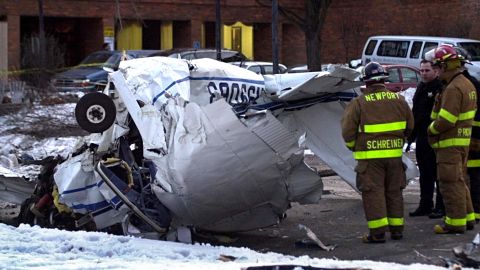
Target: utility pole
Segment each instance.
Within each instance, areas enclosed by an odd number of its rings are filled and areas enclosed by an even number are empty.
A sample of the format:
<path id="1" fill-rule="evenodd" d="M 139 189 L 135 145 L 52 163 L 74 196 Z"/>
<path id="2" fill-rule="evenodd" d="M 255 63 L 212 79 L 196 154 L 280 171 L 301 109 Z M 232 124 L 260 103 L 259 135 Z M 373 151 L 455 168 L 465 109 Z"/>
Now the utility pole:
<path id="1" fill-rule="evenodd" d="M 272 46 L 273 70 L 273 74 L 278 74 L 279 72 L 279 64 L 278 39 L 278 31 L 277 27 L 278 23 L 278 0 L 272 0 Z"/>
<path id="2" fill-rule="evenodd" d="M 44 17 L 43 4 L 43 0 L 38 0 L 39 14 L 39 41 L 40 73 L 40 81 L 39 81 L 42 87 L 46 86 L 46 75 L 45 71 L 46 61 L 46 53 L 45 34 Z"/>
<path id="3" fill-rule="evenodd" d="M 216 54 L 216 58 L 219 62 L 221 59 L 221 34 L 221 17 L 220 0 L 216 0 L 216 13 L 215 32 L 215 40 Z"/>

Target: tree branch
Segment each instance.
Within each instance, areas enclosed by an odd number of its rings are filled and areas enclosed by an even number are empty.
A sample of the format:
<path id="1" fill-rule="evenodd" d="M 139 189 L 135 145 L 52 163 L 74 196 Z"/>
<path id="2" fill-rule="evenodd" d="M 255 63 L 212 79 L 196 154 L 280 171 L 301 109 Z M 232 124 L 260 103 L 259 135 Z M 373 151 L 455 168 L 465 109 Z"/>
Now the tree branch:
<path id="1" fill-rule="evenodd" d="M 278 9 L 281 14 L 290 20 L 295 24 L 297 24 L 300 28 L 305 29 L 305 23 L 306 23 L 305 19 L 300 16 L 294 12 L 290 10 L 286 9 L 279 5 Z"/>
<path id="2" fill-rule="evenodd" d="M 320 2 L 318 18 L 318 25 L 321 26 L 317 28 L 317 33 L 320 37 L 323 26 L 323 25 L 326 19 L 328 9 L 332 2 L 332 0 L 321 0 Z"/>
<path id="3" fill-rule="evenodd" d="M 278 7 L 279 12 L 289 20 L 300 27 L 304 32 L 305 30 L 305 19 L 303 18 L 293 11 L 285 8 L 280 5 Z M 256 3 L 263 7 L 271 7 L 271 1 L 267 0 L 256 0 Z"/>

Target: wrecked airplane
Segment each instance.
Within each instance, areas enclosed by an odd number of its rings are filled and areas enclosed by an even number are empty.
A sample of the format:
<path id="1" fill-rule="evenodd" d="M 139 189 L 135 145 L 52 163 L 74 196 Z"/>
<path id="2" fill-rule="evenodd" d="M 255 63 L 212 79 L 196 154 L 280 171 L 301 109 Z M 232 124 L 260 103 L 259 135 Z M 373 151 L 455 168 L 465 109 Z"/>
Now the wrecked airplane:
<path id="1" fill-rule="evenodd" d="M 82 140 L 66 160 L 51 157 L 41 173 L 34 189 L 17 179 L 5 177 L 0 179 L 2 185 L 9 186 L 8 192 L 0 192 L 0 199 L 23 204 L 17 221 L 45 226 L 70 229 L 103 230 L 131 235 L 181 238 L 189 233 L 189 228 L 220 232 L 245 231 L 277 224 L 283 217 L 291 202 L 318 203 L 324 187 L 318 174 L 303 162 L 304 150 L 309 148 L 355 189 L 354 159 L 341 138 L 340 121 L 345 105 L 356 93 L 358 72 L 344 67 L 332 67 L 330 71 L 262 76 L 236 66 L 209 59 L 185 60 L 161 57 L 151 57 L 120 62 L 119 70 L 109 74 L 110 83 L 102 93 L 87 93 L 78 103 L 75 109 L 76 118 L 80 126 L 93 134 Z M 416 166 L 404 156 L 404 161 L 409 165 L 408 178 L 416 177 Z"/>

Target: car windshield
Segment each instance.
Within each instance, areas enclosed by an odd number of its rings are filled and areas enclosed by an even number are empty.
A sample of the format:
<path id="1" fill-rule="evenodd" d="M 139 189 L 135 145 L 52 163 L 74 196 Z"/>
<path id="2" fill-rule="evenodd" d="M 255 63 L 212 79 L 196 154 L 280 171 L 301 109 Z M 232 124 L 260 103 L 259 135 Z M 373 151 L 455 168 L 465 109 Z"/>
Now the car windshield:
<path id="1" fill-rule="evenodd" d="M 470 54 L 472 62 L 473 61 L 480 61 L 480 42 L 463 42 L 459 43 L 459 46 L 465 48 L 468 52 Z"/>
<path id="2" fill-rule="evenodd" d="M 100 53 L 95 53 L 91 54 L 84 59 L 80 64 L 82 66 L 102 66 L 112 55 L 111 53 L 107 53 L 99 52 Z"/>
<path id="3" fill-rule="evenodd" d="M 111 55 L 108 59 L 102 66 L 108 68 L 110 68 L 116 70 L 118 67 L 120 62 L 121 56 L 120 54 L 113 54 L 115 55 Z M 129 57 L 126 58 L 129 59 Z"/>
<path id="4" fill-rule="evenodd" d="M 247 60 L 247 57 L 242 54 L 242 53 L 234 51 L 222 51 L 221 55 L 223 63 L 224 62 L 228 62 L 243 61 Z"/>

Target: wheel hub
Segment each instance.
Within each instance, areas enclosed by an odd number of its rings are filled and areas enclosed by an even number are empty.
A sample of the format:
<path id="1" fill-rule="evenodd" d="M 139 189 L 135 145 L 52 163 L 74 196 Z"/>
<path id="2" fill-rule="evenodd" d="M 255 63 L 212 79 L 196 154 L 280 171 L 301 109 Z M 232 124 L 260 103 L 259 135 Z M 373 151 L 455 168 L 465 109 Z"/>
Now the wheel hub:
<path id="1" fill-rule="evenodd" d="M 92 123 L 96 123 L 94 124 L 101 123 L 105 118 L 106 114 L 105 110 L 102 106 L 96 105 L 92 105 L 87 109 L 86 113 L 87 119 Z"/>

